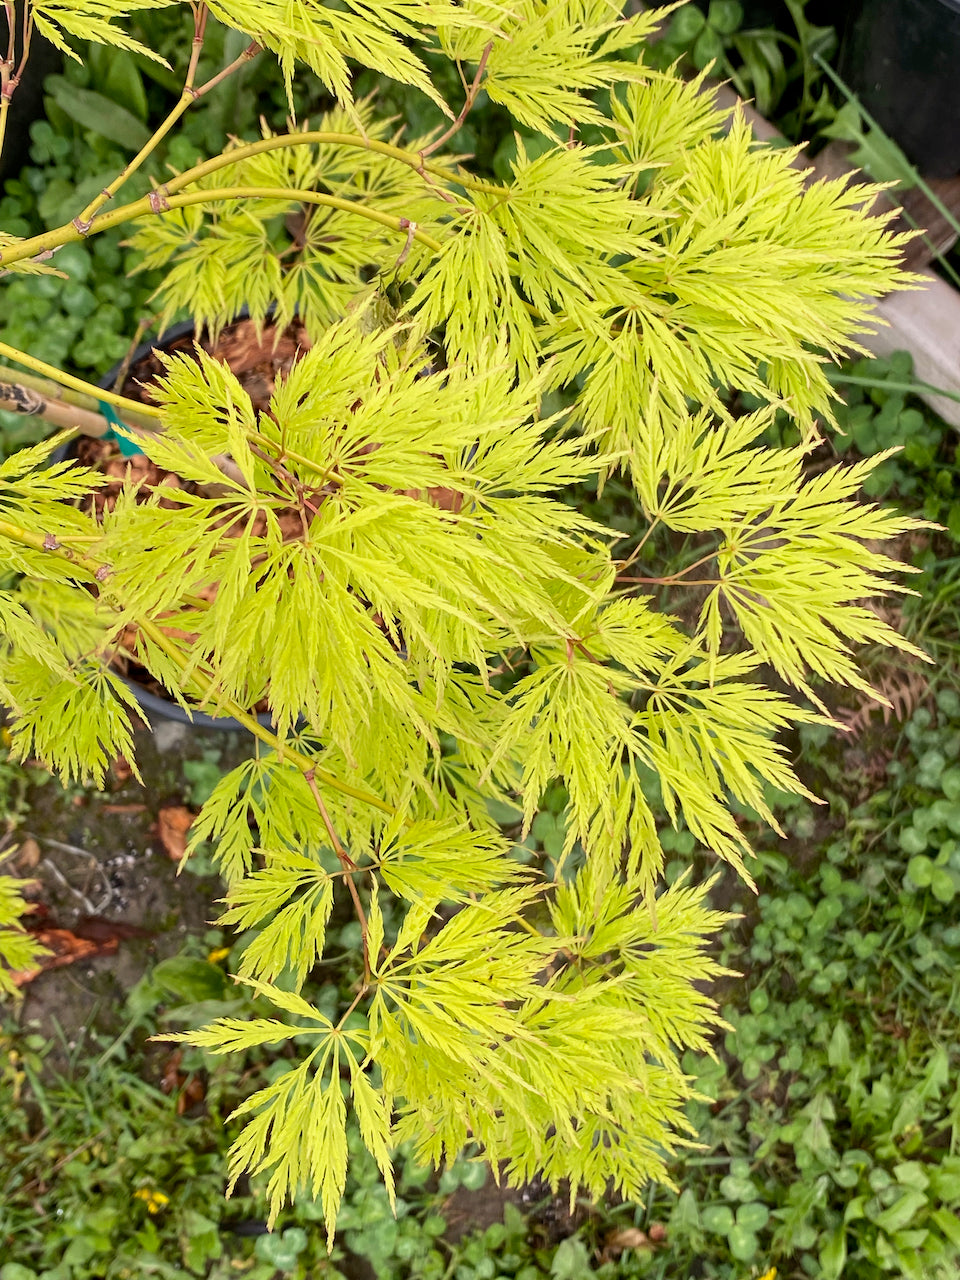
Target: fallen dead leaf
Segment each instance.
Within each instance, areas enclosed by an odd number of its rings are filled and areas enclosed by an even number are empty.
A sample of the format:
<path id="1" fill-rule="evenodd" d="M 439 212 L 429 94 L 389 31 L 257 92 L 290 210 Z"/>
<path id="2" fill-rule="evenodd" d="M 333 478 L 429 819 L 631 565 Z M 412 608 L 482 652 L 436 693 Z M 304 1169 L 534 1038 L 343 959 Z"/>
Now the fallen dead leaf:
<path id="1" fill-rule="evenodd" d="M 181 1049 L 176 1049 L 164 1061 L 160 1084 L 161 1091 L 166 1094 L 171 1094 L 179 1087 L 182 1077 L 180 1070 L 180 1065 L 182 1058 L 182 1053 Z"/>
<path id="2" fill-rule="evenodd" d="M 160 1088 L 166 1094 L 177 1094 L 176 1109 L 177 1115 L 183 1115 L 192 1108 L 203 1102 L 206 1095 L 204 1082 L 196 1075 L 186 1074 L 180 1069 L 182 1057 L 181 1050 L 176 1050 L 165 1061 L 161 1077 Z"/>
<path id="3" fill-rule="evenodd" d="M 123 756 L 119 756 L 111 763 L 111 773 L 116 783 L 121 785 L 128 781 L 132 775 L 132 769 L 130 764 Z"/>
<path id="4" fill-rule="evenodd" d="M 15 972 L 11 976 L 15 986 L 22 987 L 44 972 L 98 956 L 116 953 L 119 943 L 116 937 L 98 941 L 81 938 L 69 930 L 54 927 L 50 927 L 31 932 L 36 941 L 48 949 L 49 954 L 41 957 L 39 965 L 34 969 Z"/>
<path id="5" fill-rule="evenodd" d="M 131 803 L 127 804 L 106 804 L 102 806 L 101 812 L 109 814 L 134 814 L 141 813 L 147 810 L 147 805 L 140 803 Z"/>
<path id="6" fill-rule="evenodd" d="M 653 1249 L 666 1240 L 666 1229 L 661 1223 L 652 1223 L 648 1232 L 635 1227 L 622 1228 L 611 1232 L 604 1239 L 604 1253 L 617 1253 L 629 1248 L 640 1249 Z"/>
<path id="7" fill-rule="evenodd" d="M 155 936 L 155 931 L 136 925 L 121 921 L 110 920 L 100 916 L 82 916 L 75 925 L 74 930 L 77 937 L 94 942 L 106 942 L 112 940 L 123 940 Z"/>
<path id="8" fill-rule="evenodd" d="M 198 1076 L 189 1076 L 182 1087 L 177 1099 L 176 1110 L 178 1115 L 184 1115 L 204 1101 L 206 1094 L 203 1081 Z"/>
<path id="9" fill-rule="evenodd" d="M 30 836 L 21 841 L 15 853 L 14 864 L 18 872 L 22 874 L 31 871 L 37 867 L 41 857 L 41 851 L 38 842 Z"/>
<path id="10" fill-rule="evenodd" d="M 168 856 L 175 861 L 181 861 L 186 852 L 187 834 L 194 819 L 194 814 L 184 806 L 171 806 L 162 807 L 158 813 L 157 834 Z"/>

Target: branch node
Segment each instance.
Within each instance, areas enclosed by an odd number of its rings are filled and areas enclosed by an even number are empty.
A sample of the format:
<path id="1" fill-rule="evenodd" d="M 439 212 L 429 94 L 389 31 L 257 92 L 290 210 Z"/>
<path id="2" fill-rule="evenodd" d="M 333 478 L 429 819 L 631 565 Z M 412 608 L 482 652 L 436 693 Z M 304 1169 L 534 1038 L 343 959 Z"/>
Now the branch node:
<path id="1" fill-rule="evenodd" d="M 72 219 L 72 224 L 76 229 L 80 235 L 85 237 L 89 232 L 92 225 L 92 219 L 88 220 L 82 220 L 79 216 Z"/>
<path id="2" fill-rule="evenodd" d="M 61 545 L 55 535 L 51 533 L 47 533 L 44 538 L 43 543 L 44 550 L 51 551 L 55 551 L 59 549 Z"/>
<path id="3" fill-rule="evenodd" d="M 170 206 L 167 196 L 167 192 L 165 187 L 160 187 L 150 192 L 148 199 L 151 210 L 155 213 L 159 213 L 170 210 Z"/>

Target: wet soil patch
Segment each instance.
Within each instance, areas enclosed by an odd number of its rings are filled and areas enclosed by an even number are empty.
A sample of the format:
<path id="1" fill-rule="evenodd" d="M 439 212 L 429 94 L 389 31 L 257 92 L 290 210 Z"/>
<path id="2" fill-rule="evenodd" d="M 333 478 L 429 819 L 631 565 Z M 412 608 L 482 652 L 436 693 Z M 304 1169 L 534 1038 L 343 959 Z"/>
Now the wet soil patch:
<path id="1" fill-rule="evenodd" d="M 6 870 L 30 878 L 31 924 L 40 935 L 51 930 L 49 945 L 75 951 L 62 965 L 40 973 L 25 984 L 20 1020 L 61 1045 L 64 1056 L 89 1034 L 117 1036 L 126 1022 L 125 995 L 151 966 L 179 951 L 188 935 L 202 933 L 217 913 L 223 885 L 216 875 L 180 871 L 160 837 L 157 814 L 166 806 L 200 798 L 187 779 L 209 773 L 212 779 L 247 756 L 252 742 L 246 734 L 205 731 L 166 721 L 153 733 L 143 727 L 135 732 L 137 762 L 146 785 L 140 786 L 123 762 L 113 765 L 104 792 L 62 787 L 52 778 L 31 786 L 27 798 L 29 809 L 17 833 L 19 848 Z"/>

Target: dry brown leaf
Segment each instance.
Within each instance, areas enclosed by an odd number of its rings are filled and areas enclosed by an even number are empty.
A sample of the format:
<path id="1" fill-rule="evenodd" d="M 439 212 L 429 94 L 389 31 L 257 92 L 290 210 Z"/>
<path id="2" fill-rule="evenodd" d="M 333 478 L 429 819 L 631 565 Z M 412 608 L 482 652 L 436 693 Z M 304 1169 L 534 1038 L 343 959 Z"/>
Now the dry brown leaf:
<path id="1" fill-rule="evenodd" d="M 111 764 L 111 773 L 114 780 L 118 786 L 122 785 L 128 781 L 132 775 L 132 769 L 130 763 L 122 756 L 117 756 Z"/>
<path id="2" fill-rule="evenodd" d="M 637 1227 L 626 1227 L 612 1231 L 604 1238 L 604 1254 L 615 1254 L 629 1248 L 640 1249 L 654 1249 L 666 1240 L 666 1229 L 661 1223 L 652 1223 L 647 1232 Z"/>
<path id="3" fill-rule="evenodd" d="M 170 805 L 160 809 L 156 826 L 158 836 L 168 856 L 175 861 L 181 861 L 186 852 L 187 834 L 194 819 L 194 814 L 183 806 Z"/>
<path id="4" fill-rule="evenodd" d="M 873 697 L 862 691 L 853 691 L 858 705 L 854 708 L 841 707 L 837 713 L 837 718 L 854 737 L 864 733 L 874 721 L 874 713 L 881 712 L 883 725 L 888 725 L 891 721 L 904 722 L 931 694 L 929 674 L 921 667 L 893 666 L 873 678 L 874 692 L 879 696 Z"/>
<path id="5" fill-rule="evenodd" d="M 21 875 L 36 868 L 41 858 L 41 851 L 38 842 L 30 836 L 21 841 L 15 853 L 14 862 L 17 872 Z"/>
<path id="6" fill-rule="evenodd" d="M 53 927 L 31 931 L 34 939 L 48 950 L 49 954 L 41 957 L 38 966 L 33 969 L 14 972 L 11 976 L 15 985 L 21 987 L 32 981 L 44 972 L 98 956 L 116 953 L 119 943 L 116 937 L 95 941 L 79 937 L 69 930 Z"/>

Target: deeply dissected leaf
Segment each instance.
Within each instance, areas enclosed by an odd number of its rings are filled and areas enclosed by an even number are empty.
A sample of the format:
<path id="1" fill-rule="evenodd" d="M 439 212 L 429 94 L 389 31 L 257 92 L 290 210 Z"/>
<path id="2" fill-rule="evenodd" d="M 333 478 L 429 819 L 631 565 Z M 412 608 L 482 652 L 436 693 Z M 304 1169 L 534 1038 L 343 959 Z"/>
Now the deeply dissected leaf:
<path id="1" fill-rule="evenodd" d="M 0 464 L 0 551 L 23 590 L 0 594 L 0 691 L 12 711 L 13 750 L 46 759 L 67 779 L 103 776 L 112 754 L 131 755 L 130 694 L 104 664 L 122 639 L 174 699 L 240 715 L 268 705 L 274 727 L 248 720 L 261 752 L 223 777 L 189 831 L 190 852 L 210 841 L 228 886 L 223 925 L 251 931 L 237 976 L 283 1017 L 221 1018 L 180 1038 L 220 1055 L 291 1041 L 306 1053 L 239 1107 L 230 1175 L 266 1174 L 272 1219 L 299 1189 L 319 1199 L 331 1238 L 346 1177 L 348 1102 L 392 1195 L 391 1148 L 409 1138 L 419 1158 L 441 1164 L 472 1141 L 506 1177 L 636 1197 L 690 1138 L 683 1051 L 707 1051 L 720 1018 L 701 986 L 720 974 L 706 944 L 724 920 L 683 880 L 660 892 L 665 818 L 745 873 L 737 804 L 772 822 L 769 788 L 805 795 L 780 739 L 792 726 L 825 720 L 760 679 L 764 663 L 808 698 L 822 681 L 864 685 L 853 650 L 865 641 L 910 648 L 864 601 L 892 588 L 894 567 L 876 546 L 917 526 L 857 499 L 875 460 L 803 475 L 818 424 L 832 420 L 825 359 L 856 348 L 871 296 L 907 282 L 895 265 L 902 242 L 860 209 L 879 189 L 804 181 L 786 153 L 758 146 L 739 112 L 728 129 L 702 84 L 647 70 L 633 49 L 658 16 L 623 17 L 608 0 L 398 0 L 330 5 L 216 0 L 210 12 L 278 55 L 288 79 L 300 59 L 340 101 L 309 143 L 265 136 L 251 156 L 234 144 L 192 189 L 203 202 L 145 217 L 134 241 L 146 268 L 164 270 L 163 311 L 189 310 L 213 338 L 245 301 L 255 326 L 301 317 L 309 345 L 258 402 L 216 355 L 174 356 L 153 395 L 164 429 L 140 442 L 148 459 L 187 482 L 163 502 L 127 481 L 99 522 L 83 504 L 100 478 L 50 458 L 47 444 Z M 509 181 L 487 182 L 351 101 L 350 66 L 355 61 L 440 100 L 424 67 L 424 37 L 520 126 L 554 139 L 518 143 Z M 336 1026 L 301 993 L 338 900 L 356 913 L 364 961 L 349 1014 Z M 120 0 L 41 1 L 33 8 L 39 30 L 131 48 Z M 580 509 L 619 470 L 637 501 L 610 531 Z M 773 1244 L 792 1249 L 827 1184 L 793 1187 Z M 131 147 L 142 135 L 86 97 L 80 120 Z M 802 445 L 773 449 L 764 436 L 783 414 L 799 424 Z M 906 1126 L 942 1078 L 937 1063 L 896 1120 Z M 896 1234 L 913 1214 L 909 1186 L 877 1225 Z M 754 1222 L 738 1216 L 730 1246 L 744 1260 L 755 1250 Z M 532 828 L 544 847 L 528 872 L 511 853 Z M 803 1141 L 830 1157 L 821 1103 Z M 485 801 L 511 802 L 509 839 L 494 828 Z M 730 390 L 755 397 L 755 412 L 731 414 Z M 21 934 L 5 932 L 0 953 L 27 957 Z M 680 540 L 682 560 L 658 565 L 661 546 Z M 244 185 L 268 196 L 219 198 Z M 835 1241 L 822 1265 L 844 1265 Z"/>

